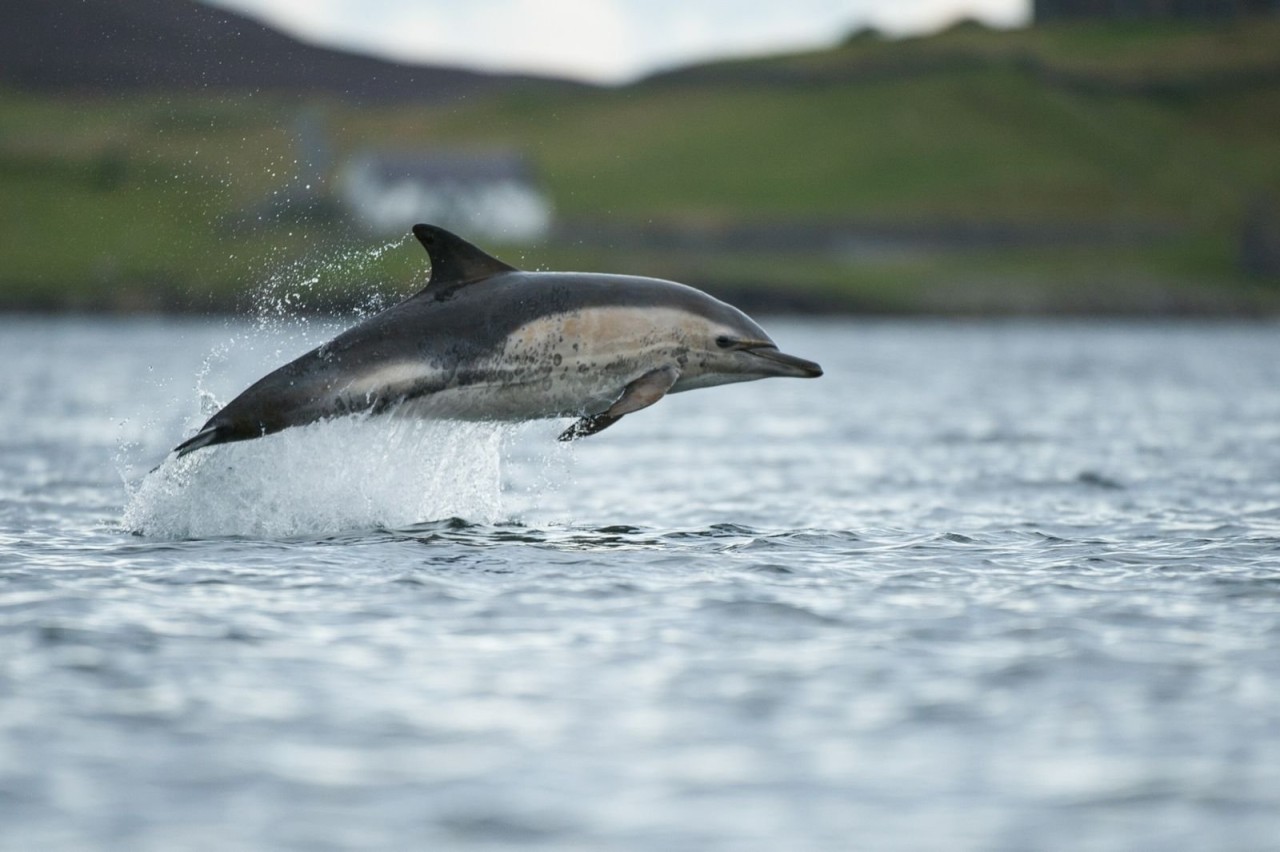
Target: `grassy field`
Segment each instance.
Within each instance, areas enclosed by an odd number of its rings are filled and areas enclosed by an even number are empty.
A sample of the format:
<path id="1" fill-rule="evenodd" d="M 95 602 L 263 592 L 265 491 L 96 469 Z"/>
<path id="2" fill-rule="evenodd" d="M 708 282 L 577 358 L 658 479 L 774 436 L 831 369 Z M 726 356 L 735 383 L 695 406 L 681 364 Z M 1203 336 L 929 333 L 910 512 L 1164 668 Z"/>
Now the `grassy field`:
<path id="1" fill-rule="evenodd" d="M 918 64 L 925 60 L 966 56 L 995 62 L 1027 58 L 1041 60 L 1060 70 L 1103 75 L 1117 81 L 1145 81 L 1156 79 L 1202 79 L 1209 74 L 1275 67 L 1280 24 L 1275 18 L 1261 18 L 1240 22 L 1188 21 L 1123 21 L 1059 23 L 1010 31 L 996 31 L 972 23 L 961 24 L 937 36 L 899 41 L 884 40 L 868 32 L 853 35 L 837 50 L 745 62 L 745 66 L 828 71 L 887 64 Z"/>
<path id="2" fill-rule="evenodd" d="M 890 43 L 861 36 L 830 52 L 722 64 L 619 89 L 551 94 L 533 90 L 447 107 L 355 107 L 337 102 L 307 104 L 322 111 L 337 161 L 365 147 L 518 146 L 531 152 L 565 220 L 714 225 L 753 222 L 993 222 L 1056 228 L 1083 224 L 1169 233 L 1168 239 L 1110 244 L 911 252 L 885 257 L 820 256 L 731 250 L 693 254 L 563 244 L 501 249 L 508 258 L 531 268 L 592 268 L 657 274 L 726 287 L 792 288 L 865 310 L 945 311 L 1056 310 L 1276 310 L 1278 291 L 1239 273 L 1236 249 L 1244 210 L 1258 198 L 1280 198 L 1280 72 L 1280 20 L 1210 28 L 1073 25 L 998 34 L 969 26 L 926 39 Z M 419 248 L 405 243 L 387 250 L 348 227 L 257 222 L 252 212 L 298 189 L 300 153 L 291 130 L 302 103 L 284 95 L 219 93 L 80 98 L 42 96 L 0 92 L 0 307 L 187 309 L 246 307 L 260 293 L 293 293 L 322 302 L 359 301 L 370 290 L 406 290 L 426 272 Z M 1152 92 L 1133 86 L 1153 82 L 1168 84 Z"/>

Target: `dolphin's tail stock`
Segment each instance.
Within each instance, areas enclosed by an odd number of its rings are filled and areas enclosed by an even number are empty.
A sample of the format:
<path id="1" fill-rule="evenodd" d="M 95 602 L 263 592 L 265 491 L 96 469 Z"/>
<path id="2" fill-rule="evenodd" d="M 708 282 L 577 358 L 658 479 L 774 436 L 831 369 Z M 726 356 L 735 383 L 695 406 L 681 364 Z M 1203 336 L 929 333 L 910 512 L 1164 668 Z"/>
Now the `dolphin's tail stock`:
<path id="1" fill-rule="evenodd" d="M 216 426 L 207 426 L 198 433 L 175 447 L 174 451 L 180 457 L 203 447 L 228 441 L 225 428 Z"/>

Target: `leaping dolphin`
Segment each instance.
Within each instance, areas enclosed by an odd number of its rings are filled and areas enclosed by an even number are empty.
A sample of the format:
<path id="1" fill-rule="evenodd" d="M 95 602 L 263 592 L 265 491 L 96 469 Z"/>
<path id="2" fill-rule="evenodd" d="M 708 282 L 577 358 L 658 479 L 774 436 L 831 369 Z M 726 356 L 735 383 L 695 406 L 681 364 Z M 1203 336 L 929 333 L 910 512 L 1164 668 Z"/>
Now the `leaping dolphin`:
<path id="1" fill-rule="evenodd" d="M 626 275 L 519 271 L 442 228 L 420 224 L 412 229 L 430 257 L 430 279 L 424 290 L 366 320 L 257 381 L 209 419 L 196 434 L 174 448 L 180 456 L 210 445 L 246 440 L 343 414 L 395 412 L 424 418 L 484 421 L 518 421 L 563 417 L 580 418 L 559 436 L 564 441 L 594 434 L 671 393 L 774 376 L 821 377 L 819 364 L 781 352 L 759 325 L 737 309 L 691 287 L 669 281 Z"/>

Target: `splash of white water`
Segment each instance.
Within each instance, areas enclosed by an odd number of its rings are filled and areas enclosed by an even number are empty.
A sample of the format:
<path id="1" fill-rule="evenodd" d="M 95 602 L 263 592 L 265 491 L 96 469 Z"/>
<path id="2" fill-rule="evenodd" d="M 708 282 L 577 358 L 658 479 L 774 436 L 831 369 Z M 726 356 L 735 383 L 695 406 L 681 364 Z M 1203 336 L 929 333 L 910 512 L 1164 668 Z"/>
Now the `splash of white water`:
<path id="1" fill-rule="evenodd" d="M 348 530 L 402 527 L 455 516 L 486 524 L 502 518 L 502 450 L 514 427 L 488 424 L 416 421 L 408 418 L 356 416 L 292 429 L 265 438 L 202 450 L 180 459 L 170 458 L 137 483 L 129 472 L 129 448 L 122 443 L 117 462 L 130 494 L 122 522 L 126 528 L 147 536 L 175 539 L 217 537 L 280 537 L 327 535 Z M 304 315 L 314 295 L 336 295 L 340 279 L 350 278 L 407 241 L 406 237 L 380 245 L 346 250 L 290 263 L 262 278 L 255 295 L 251 329 L 237 332 L 211 350 L 194 377 L 199 406 L 187 419 L 188 430 L 196 428 L 221 407 L 209 379 L 227 371 L 229 362 L 261 354 L 263 372 L 335 330 Z M 384 308 L 384 296 L 374 291 L 360 307 L 357 318 Z"/>
<path id="2" fill-rule="evenodd" d="M 288 430 L 265 438 L 201 450 L 180 459 L 170 458 L 135 487 L 123 518 L 124 527 L 147 536 L 173 539 L 219 537 L 283 537 L 332 534 L 343 530 L 405 527 L 419 522 L 452 517 L 491 523 L 502 517 L 501 461 L 504 427 L 492 424 L 420 421 L 393 417 L 351 417 Z"/>

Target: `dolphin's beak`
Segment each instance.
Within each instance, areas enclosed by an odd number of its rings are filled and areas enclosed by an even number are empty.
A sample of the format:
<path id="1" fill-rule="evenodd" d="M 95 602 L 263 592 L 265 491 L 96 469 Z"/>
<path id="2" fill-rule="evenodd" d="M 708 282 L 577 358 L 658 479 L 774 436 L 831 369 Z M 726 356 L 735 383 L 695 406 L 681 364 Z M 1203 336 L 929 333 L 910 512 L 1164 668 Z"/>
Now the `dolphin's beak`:
<path id="1" fill-rule="evenodd" d="M 823 375 L 823 371 L 820 365 L 812 361 L 781 352 L 774 346 L 754 346 L 747 350 L 752 355 L 772 363 L 770 370 L 771 375 L 779 376 L 805 378 L 815 378 Z"/>

